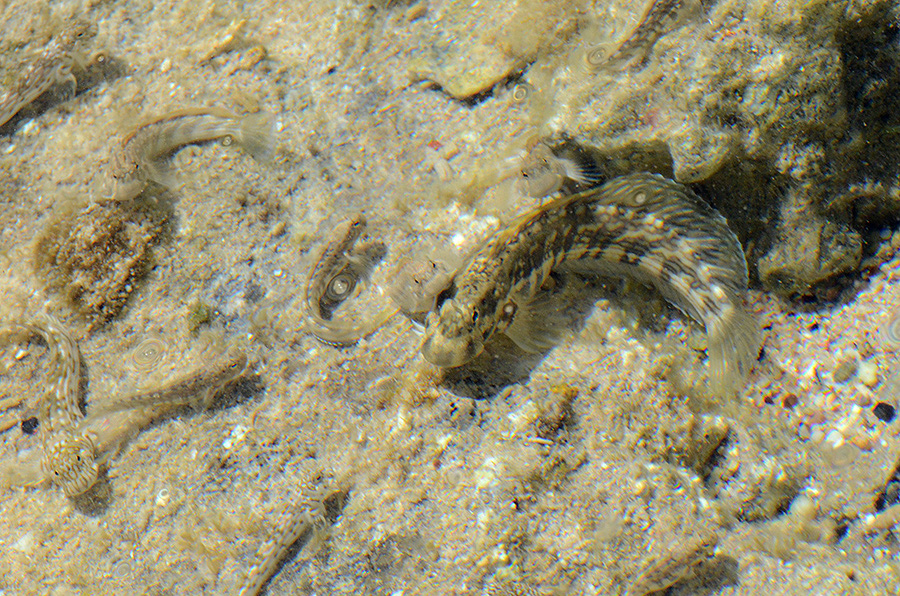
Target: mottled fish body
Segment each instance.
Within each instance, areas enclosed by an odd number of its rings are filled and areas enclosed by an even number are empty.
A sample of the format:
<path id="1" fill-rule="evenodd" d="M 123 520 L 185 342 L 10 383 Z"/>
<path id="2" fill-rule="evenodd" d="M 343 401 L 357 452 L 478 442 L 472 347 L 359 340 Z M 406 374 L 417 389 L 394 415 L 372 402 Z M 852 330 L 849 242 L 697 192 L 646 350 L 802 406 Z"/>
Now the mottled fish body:
<path id="1" fill-rule="evenodd" d="M 741 383 L 757 357 L 760 345 L 758 322 L 742 306 L 748 282 L 747 267 L 741 245 L 723 217 L 683 185 L 655 174 L 640 173 L 618 177 L 596 188 L 556 200 L 524 216 L 494 236 L 473 255 L 438 298 L 434 309 L 427 317 L 422 353 L 429 362 L 444 367 L 461 366 L 479 354 L 494 332 L 504 332 L 523 349 L 534 352 L 549 348 L 555 341 L 540 324 L 540 316 L 531 311 L 552 271 L 570 270 L 610 275 L 625 275 L 657 288 L 665 297 L 691 317 L 704 324 L 709 338 L 710 379 L 715 390 L 732 391 Z"/>
<path id="2" fill-rule="evenodd" d="M 117 186 L 114 198 L 121 200 L 135 197 L 149 180 L 164 184 L 168 184 L 168 160 L 176 152 L 189 145 L 220 141 L 226 145 L 236 144 L 258 161 L 265 161 L 270 157 L 274 146 L 271 116 L 262 112 L 243 116 L 239 116 L 225 109 L 214 108 L 192 108 L 173 111 L 140 125 L 123 139 L 113 159 L 111 174 Z"/>
<path id="3" fill-rule="evenodd" d="M 117 396 L 99 403 L 91 409 L 91 415 L 135 409 L 147 410 L 158 407 L 179 406 L 193 406 L 199 410 L 209 406 L 215 393 L 242 376 L 247 370 L 249 363 L 247 355 L 241 350 L 235 348 L 223 351 L 210 362 L 191 373 L 167 383 L 155 389 L 121 396 Z"/>
<path id="4" fill-rule="evenodd" d="M 610 52 L 601 47 L 596 48 L 587 54 L 587 61 L 591 67 L 618 68 L 637 64 L 643 61 L 655 42 L 670 29 L 673 24 L 678 21 L 684 11 L 692 6 L 692 2 L 684 0 L 650 0 L 647 4 L 644 11 L 637 24 L 615 49 Z"/>
<path id="5" fill-rule="evenodd" d="M 41 450 L 40 469 L 44 477 L 63 489 L 64 493 L 70 497 L 83 493 L 96 482 L 100 470 L 94 460 L 95 446 L 90 437 L 77 433 L 73 429 L 85 419 L 80 406 L 81 359 L 77 344 L 71 334 L 59 320 L 49 314 L 41 314 L 29 320 L 3 322 L 0 326 L 0 335 L 26 339 L 30 336 L 40 337 L 49 348 L 50 368 L 48 372 L 49 388 L 41 400 L 38 415 L 41 440 Z"/>

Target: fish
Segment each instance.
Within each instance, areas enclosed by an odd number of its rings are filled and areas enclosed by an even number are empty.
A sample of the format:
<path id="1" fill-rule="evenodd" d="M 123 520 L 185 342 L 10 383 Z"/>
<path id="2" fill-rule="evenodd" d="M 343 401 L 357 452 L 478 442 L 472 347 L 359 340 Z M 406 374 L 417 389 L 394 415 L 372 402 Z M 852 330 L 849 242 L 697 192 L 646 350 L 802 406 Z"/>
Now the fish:
<path id="1" fill-rule="evenodd" d="M 655 42 L 678 20 L 685 11 L 693 7 L 694 3 L 689 0 L 650 0 L 646 5 L 637 25 L 629 33 L 611 52 L 605 44 L 589 50 L 585 58 L 591 68 L 622 68 L 642 63 Z"/>
<path id="2" fill-rule="evenodd" d="M 366 229 L 368 221 L 360 214 L 339 224 L 335 229 L 331 239 L 324 246 L 309 274 L 305 292 L 307 327 L 316 338 L 324 343 L 338 347 L 350 346 L 379 328 L 399 310 L 395 307 L 383 307 L 369 321 L 351 321 L 334 318 L 335 311 L 346 301 L 358 294 L 359 284 L 367 279 L 373 268 L 386 254 L 385 244 L 372 242 L 356 248 L 356 244 Z"/>
<path id="3" fill-rule="evenodd" d="M 209 406 L 215 393 L 242 376 L 249 366 L 249 359 L 243 351 L 233 348 L 219 354 L 208 363 L 185 375 L 177 378 L 157 388 L 103 400 L 92 407 L 91 415 L 108 413 L 134 409 L 146 409 L 169 405 L 180 406 L 190 405 L 199 410 Z"/>
<path id="4" fill-rule="evenodd" d="M 97 30 L 95 24 L 77 18 L 74 22 L 60 31 L 29 66 L 22 72 L 13 85 L 0 96 L 0 126 L 4 125 L 24 108 L 33 102 L 55 85 L 68 85 L 73 96 L 77 84 L 71 69 L 77 60 L 76 56 L 81 48 L 96 36 Z"/>
<path id="5" fill-rule="evenodd" d="M 573 194 L 599 184 L 604 178 L 592 157 L 574 143 L 566 142 L 554 148 L 543 142 L 537 142 L 524 158 L 520 174 L 519 185 L 524 194 L 533 198 L 542 198 L 558 192 L 565 194 Z"/>
<path id="6" fill-rule="evenodd" d="M 707 329 L 710 388 L 715 392 L 732 393 L 739 388 L 758 356 L 761 343 L 760 323 L 742 304 L 748 285 L 747 265 L 741 244 L 722 216 L 684 185 L 650 172 L 615 177 L 598 187 L 560 198 L 528 212 L 487 240 L 465 263 L 436 298 L 434 309 L 427 315 L 421 352 L 426 360 L 442 368 L 460 367 L 479 355 L 494 334 L 503 333 L 526 352 L 544 352 L 558 342 L 557 322 L 541 310 L 546 285 L 553 282 L 552 275 L 559 272 L 625 276 L 656 288 L 670 302 Z"/>
<path id="7" fill-rule="evenodd" d="M 127 200 L 138 196 L 150 181 L 170 187 L 169 159 L 179 150 L 189 145 L 218 141 L 227 146 L 236 144 L 258 161 L 265 162 L 271 158 L 274 145 L 274 137 L 271 114 L 261 112 L 240 116 L 222 108 L 208 107 L 175 110 L 147 121 L 137 127 L 121 140 L 110 161 L 109 173 L 115 187 L 111 198 L 115 200 Z"/>
<path id="8" fill-rule="evenodd" d="M 106 457 L 133 434 L 157 419 L 170 415 L 185 406 L 208 407 L 214 394 L 246 372 L 249 360 L 244 352 L 236 348 L 226 350 L 204 366 L 179 376 L 161 387 L 125 396 L 114 396 L 90 407 L 87 417 L 82 413 L 78 403 L 80 393 L 73 377 L 81 369 L 76 345 L 53 317 L 48 315 L 29 322 L 0 328 L 0 336 L 4 330 L 21 331 L 41 336 L 50 348 L 51 362 L 55 363 L 51 372 L 51 390 L 46 393 L 39 407 L 39 425 L 42 435 L 42 446 L 39 455 L 12 463 L 0 462 L 0 485 L 36 485 L 47 480 L 61 488 L 67 497 L 76 497 L 90 490 L 98 481 L 100 466 Z"/>
<path id="9" fill-rule="evenodd" d="M 74 431 L 85 418 L 81 408 L 81 359 L 77 344 L 68 329 L 54 316 L 43 313 L 26 320 L 7 320 L 0 324 L 0 335 L 15 340 L 22 341 L 32 337 L 38 337 L 48 346 L 50 366 L 48 373 L 48 387 L 39 403 L 38 414 L 41 442 L 39 468 L 42 476 L 61 488 L 67 496 L 75 496 L 84 492 L 98 480 L 99 468 L 95 461 L 95 445 L 89 436 Z"/>

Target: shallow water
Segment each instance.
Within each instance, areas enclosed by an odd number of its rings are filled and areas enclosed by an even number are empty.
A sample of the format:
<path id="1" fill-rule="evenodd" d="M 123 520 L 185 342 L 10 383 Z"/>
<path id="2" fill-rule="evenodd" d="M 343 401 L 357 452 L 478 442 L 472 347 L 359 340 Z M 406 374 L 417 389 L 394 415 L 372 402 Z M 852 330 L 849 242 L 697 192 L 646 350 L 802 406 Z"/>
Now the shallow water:
<path id="1" fill-rule="evenodd" d="M 749 180 L 775 163 L 810 187 L 809 154 L 783 142 L 774 121 L 825 137 L 841 135 L 813 112 L 728 124 L 728 138 L 691 136 L 694 106 L 704 102 L 684 81 L 738 82 L 745 96 L 800 79 L 791 62 L 814 35 L 830 36 L 844 17 L 804 3 L 720 0 L 678 17 L 650 47 L 644 62 L 609 72 L 584 65 L 585 53 L 617 40 L 640 20 L 641 10 L 623 2 L 349 2 L 52 2 L 42 11 L 23 1 L 3 4 L 0 61 L 3 86 L 77 13 L 99 29 L 75 68 L 76 94 L 55 88 L 0 127 L 0 316 L 13 322 L 49 312 L 63 323 L 80 348 L 82 408 L 88 418 L 114 398 L 157 389 L 207 367 L 229 346 L 250 356 L 250 370 L 219 391 L 156 413 L 105 445 L 99 482 L 86 494 L 71 499 L 50 483 L 0 488 L 0 591 L 4 594 L 235 594 L 259 572 L 268 594 L 642 594 L 668 589 L 668 594 L 892 594 L 900 583 L 896 530 L 900 345 L 891 334 L 900 316 L 900 235 L 892 190 L 852 200 L 880 226 L 858 270 L 822 283 L 806 301 L 782 297 L 759 280 L 765 228 L 775 220 L 756 220 L 771 187 Z M 399 268 L 427 256 L 422 276 L 454 268 L 496 231 L 536 205 L 517 180 L 525 150 L 552 131 L 592 146 L 606 176 L 648 169 L 680 178 L 725 214 L 747 252 L 752 277 L 746 303 L 765 331 L 763 355 L 738 396 L 723 400 L 704 391 L 705 333 L 655 291 L 630 280 L 588 278 L 557 288 L 566 296 L 560 346 L 529 355 L 500 334 L 474 362 L 445 372 L 421 358 L 421 322 L 399 313 L 355 345 L 336 347 L 315 340 L 306 318 L 307 275 L 340 221 L 365 212 L 369 237 L 389 248 L 352 299 L 334 311 L 354 323 L 390 307 Z M 153 181 L 135 204 L 110 204 L 110 168 L 121 140 L 143 120 L 175 110 L 199 106 L 273 115 L 273 156 L 259 162 L 234 143 L 191 145 L 174 153 L 166 179 Z M 14 337 L 0 348 L 0 472 L 38 476 L 42 444 L 39 410 L 52 381 L 51 351 L 38 338 Z M 745 72 L 690 78 L 709 51 L 747 52 Z M 874 23 L 891 5 L 871 1 L 855 8 Z M 890 172 L 874 165 L 862 172 L 888 187 Z M 769 34 L 756 46 L 740 44 L 762 28 Z"/>

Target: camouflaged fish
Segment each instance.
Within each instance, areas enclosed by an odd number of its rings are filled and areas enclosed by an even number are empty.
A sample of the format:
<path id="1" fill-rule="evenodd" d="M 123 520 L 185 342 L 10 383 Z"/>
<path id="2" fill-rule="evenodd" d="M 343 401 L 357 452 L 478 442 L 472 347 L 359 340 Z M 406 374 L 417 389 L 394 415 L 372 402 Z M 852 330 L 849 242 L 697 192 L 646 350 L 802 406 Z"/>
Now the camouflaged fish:
<path id="1" fill-rule="evenodd" d="M 220 141 L 225 145 L 236 144 L 258 161 L 265 161 L 270 158 L 274 144 L 271 115 L 262 112 L 240 117 L 224 108 L 190 108 L 173 111 L 143 123 L 123 139 L 112 160 L 110 174 L 116 186 L 112 199 L 127 200 L 139 195 L 149 180 L 165 185 L 170 185 L 169 159 L 175 152 L 189 145 Z"/>
<path id="2" fill-rule="evenodd" d="M 39 404 L 38 414 L 41 442 L 39 466 L 34 466 L 31 475 L 32 480 L 21 484 L 30 484 L 37 480 L 48 479 L 54 484 L 62 488 L 67 496 L 74 496 L 82 493 L 95 483 L 100 471 L 94 460 L 95 445 L 90 437 L 73 431 L 85 419 L 80 405 L 81 359 L 77 344 L 63 324 L 52 315 L 41 314 L 28 320 L 20 321 L 5 321 L 0 324 L 0 335 L 11 338 L 15 341 L 26 341 L 32 337 L 38 337 L 49 347 L 49 386 Z"/>
<path id="3" fill-rule="evenodd" d="M 85 418 L 80 407 L 80 358 L 77 345 L 68 332 L 55 318 L 45 315 L 28 322 L 0 324 L 0 335 L 26 338 L 30 335 L 41 337 L 50 349 L 50 387 L 40 403 L 39 424 L 42 440 L 42 449 L 27 459 L 0 463 L 0 486 L 34 486 L 47 480 L 61 488 L 66 496 L 75 497 L 86 492 L 97 482 L 101 463 L 118 446 L 136 431 L 184 406 L 208 407 L 214 394 L 243 375 L 248 368 L 248 358 L 242 351 L 232 348 L 215 357 L 211 362 L 156 389 L 122 397 L 115 397 L 95 408 Z"/>
<path id="4" fill-rule="evenodd" d="M 591 68 L 618 68 L 637 65 L 644 61 L 655 42 L 672 28 L 673 24 L 680 20 L 683 14 L 695 8 L 694 0 L 649 0 L 638 23 L 624 39 L 611 51 L 602 45 L 587 52 L 586 59 Z"/>
<path id="5" fill-rule="evenodd" d="M 572 194 L 585 190 L 600 183 L 603 177 L 595 162 L 587 152 L 572 142 L 565 142 L 560 145 L 553 147 L 543 142 L 537 142 L 530 150 L 523 161 L 519 182 L 519 187 L 525 195 L 535 198 L 543 198 L 555 193 Z"/>
<path id="6" fill-rule="evenodd" d="M 4 125 L 25 107 L 33 102 L 55 85 L 67 85 L 74 96 L 76 82 L 72 72 L 78 51 L 96 35 L 97 29 L 93 24 L 82 20 L 75 20 L 72 24 L 61 31 L 28 68 L 24 70 L 11 87 L 0 95 L 0 126 Z"/>
<path id="7" fill-rule="evenodd" d="M 455 275 L 448 287 L 438 295 L 434 310 L 426 316 L 422 353 L 427 361 L 442 367 L 459 367 L 478 355 L 495 332 L 503 332 L 525 351 L 540 352 L 550 348 L 558 340 L 558 332 L 549 328 L 548 317 L 540 312 L 540 298 L 552 272 L 567 270 L 608 275 L 625 275 L 658 288 L 664 297 L 707 328 L 711 386 L 726 393 L 737 389 L 758 356 L 761 341 L 758 322 L 742 305 L 748 282 L 746 261 L 740 244 L 723 217 L 683 185 L 655 174 L 640 173 L 618 177 L 596 188 L 556 200 L 524 216 L 486 242 Z"/>
<path id="8" fill-rule="evenodd" d="M 307 326 L 316 338 L 327 344 L 340 347 L 352 345 L 377 329 L 396 313 L 398 309 L 393 307 L 381 309 L 370 320 L 358 321 L 334 317 L 335 311 L 339 306 L 357 294 L 361 283 L 366 279 L 375 265 L 385 257 L 386 248 L 382 243 L 372 242 L 355 248 L 357 242 L 366 229 L 367 223 L 363 215 L 359 215 L 338 225 L 331 240 L 325 245 L 309 275 L 305 293 L 307 312 Z"/>

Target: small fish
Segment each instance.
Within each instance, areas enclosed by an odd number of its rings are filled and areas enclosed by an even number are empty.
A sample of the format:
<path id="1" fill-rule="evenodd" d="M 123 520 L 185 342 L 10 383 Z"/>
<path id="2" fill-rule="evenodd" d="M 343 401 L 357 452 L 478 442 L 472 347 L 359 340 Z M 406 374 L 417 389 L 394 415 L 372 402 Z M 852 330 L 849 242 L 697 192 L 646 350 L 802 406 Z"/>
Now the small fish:
<path id="1" fill-rule="evenodd" d="M 554 148 L 542 142 L 538 142 L 529 152 L 523 163 L 519 181 L 521 190 L 528 196 L 535 198 L 543 198 L 562 190 L 563 194 L 573 194 L 599 184 L 603 178 L 594 159 L 574 143 L 568 142 Z"/>
<path id="2" fill-rule="evenodd" d="M 209 363 L 186 375 L 175 379 L 158 388 L 124 396 L 117 396 L 94 405 L 91 409 L 91 415 L 134 409 L 145 409 L 163 406 L 181 406 L 190 405 L 199 410 L 209 406 L 215 393 L 242 376 L 248 368 L 248 356 L 238 349 L 230 349 L 221 353 Z"/>
<path id="3" fill-rule="evenodd" d="M 271 156 L 274 144 L 271 115 L 260 112 L 241 117 L 227 110 L 214 108 L 192 108 L 173 111 L 144 123 L 123 138 L 117 151 L 113 156 L 110 173 L 116 186 L 113 196 L 114 200 L 127 200 L 135 197 L 144 189 L 148 180 L 169 186 L 168 160 L 174 153 L 188 145 L 219 141 L 224 145 L 236 144 L 259 161 L 267 161 Z"/>
<path id="4" fill-rule="evenodd" d="M 257 596 L 275 573 L 279 565 L 301 537 L 326 524 L 327 503 L 331 503 L 341 490 L 319 486 L 324 480 L 322 472 L 314 469 L 300 471 L 298 483 L 301 489 L 297 496 L 283 502 L 273 513 L 273 523 L 266 539 L 259 547 L 254 557 L 253 561 L 237 592 L 239 596 Z"/>
<path id="5" fill-rule="evenodd" d="M 84 418 L 80 403 L 81 360 L 77 344 L 63 324 L 51 315 L 43 314 L 26 321 L 13 321 L 2 323 L 2 335 L 23 339 L 33 336 L 40 337 L 49 348 L 50 369 L 48 374 L 49 386 L 39 404 L 38 415 L 41 440 L 41 450 L 40 469 L 44 477 L 62 488 L 67 496 L 79 495 L 96 482 L 100 470 L 94 459 L 95 447 L 90 438 L 74 431 Z"/>
<path id="6" fill-rule="evenodd" d="M 334 319 L 335 310 L 346 301 L 357 294 L 358 285 L 368 277 L 372 269 L 386 255 L 386 247 L 380 243 L 368 243 L 358 248 L 354 247 L 368 225 L 363 215 L 359 215 L 338 225 L 331 240 L 324 247 L 309 275 L 305 293 L 308 321 L 308 326 L 315 337 L 324 343 L 336 346 L 349 346 L 375 331 L 397 312 L 397 308 L 389 307 L 382 308 L 370 321 L 352 322 Z"/>
<path id="7" fill-rule="evenodd" d="M 91 408 L 88 416 L 71 416 L 63 426 L 44 423 L 48 418 L 46 412 L 56 409 L 62 412 L 63 408 L 52 399 L 46 399 L 42 407 L 41 433 L 50 433 L 44 441 L 39 461 L 33 460 L 17 461 L 12 465 L 0 464 L 0 485 L 35 485 L 47 480 L 63 489 L 65 496 L 75 497 L 89 490 L 97 481 L 102 458 L 143 427 L 185 406 L 208 406 L 213 394 L 245 373 L 248 363 L 247 355 L 236 349 L 229 349 L 207 365 L 178 378 L 158 389 L 111 399 Z M 66 368 L 71 369 L 73 360 L 65 356 Z"/>
<path id="8" fill-rule="evenodd" d="M 494 333 L 502 332 L 529 353 L 544 351 L 556 343 L 558 336 L 554 321 L 539 309 L 545 286 L 555 271 L 628 276 L 657 288 L 664 297 L 707 328 L 710 380 L 715 391 L 732 392 L 738 387 L 758 356 L 761 340 L 757 321 L 741 304 L 749 281 L 742 247 L 722 216 L 681 184 L 653 174 L 641 173 L 617 177 L 600 186 L 578 194 L 560 198 L 519 218 L 484 244 L 463 266 L 437 298 L 434 310 L 426 316 L 422 353 L 427 361 L 442 367 L 459 367 L 477 356 Z"/>
<path id="9" fill-rule="evenodd" d="M 639 21 L 624 40 L 620 42 L 616 48 L 610 52 L 606 46 L 599 46 L 594 48 L 587 53 L 586 58 L 588 65 L 593 68 L 617 68 L 640 64 L 646 57 L 653 45 L 681 15 L 684 10 L 692 6 L 693 2 L 682 0 L 649 0 Z"/>
<path id="10" fill-rule="evenodd" d="M 37 58 L 17 79 L 14 85 L 0 96 L 0 126 L 4 125 L 25 107 L 33 102 L 56 84 L 69 86 L 74 96 L 76 82 L 72 70 L 79 49 L 97 34 L 97 29 L 93 24 L 82 20 L 77 20 L 58 34 L 45 48 Z"/>

